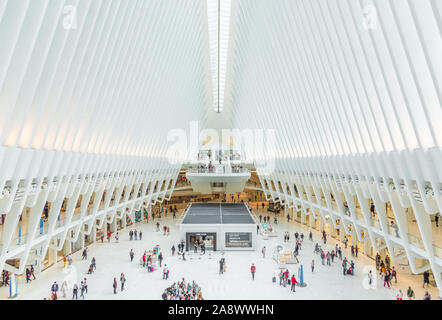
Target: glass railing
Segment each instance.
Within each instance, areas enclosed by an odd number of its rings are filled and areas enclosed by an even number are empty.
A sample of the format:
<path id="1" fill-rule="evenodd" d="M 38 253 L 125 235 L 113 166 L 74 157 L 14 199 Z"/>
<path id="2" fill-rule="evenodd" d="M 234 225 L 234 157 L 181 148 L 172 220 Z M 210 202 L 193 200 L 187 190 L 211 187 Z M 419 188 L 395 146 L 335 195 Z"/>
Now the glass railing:
<path id="1" fill-rule="evenodd" d="M 217 167 L 205 168 L 192 168 L 187 170 L 187 173 L 191 173 L 212 174 L 226 174 L 235 173 L 239 174 L 244 173 L 249 173 L 249 170 L 245 168 L 235 168 L 218 166 Z"/>

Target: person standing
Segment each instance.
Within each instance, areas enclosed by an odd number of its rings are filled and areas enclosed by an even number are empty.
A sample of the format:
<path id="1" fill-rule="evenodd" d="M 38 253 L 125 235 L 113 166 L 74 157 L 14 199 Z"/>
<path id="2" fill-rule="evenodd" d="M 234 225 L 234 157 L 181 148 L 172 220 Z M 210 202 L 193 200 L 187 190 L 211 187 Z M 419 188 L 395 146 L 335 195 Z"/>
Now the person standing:
<path id="1" fill-rule="evenodd" d="M 312 274 L 314 272 L 315 262 L 316 261 L 312 260 L 311 265 Z"/>
<path id="2" fill-rule="evenodd" d="M 175 249 L 176 251 L 174 244 L 171 249 L 172 253 L 172 255 L 173 257 L 175 253 Z"/>
<path id="3" fill-rule="evenodd" d="M 132 263 L 134 258 L 134 253 L 132 249 L 131 248 L 130 255 L 130 259 Z"/>
<path id="4" fill-rule="evenodd" d="M 309 235 L 309 240 L 312 241 L 313 241 L 312 233 L 310 230 Z"/>
<path id="5" fill-rule="evenodd" d="M 163 280 L 167 280 L 168 269 L 166 264 L 165 263 L 163 270 Z"/>
<path id="6" fill-rule="evenodd" d="M 88 293 L 88 289 L 87 280 L 85 277 L 83 280 L 83 282 L 85 293 Z"/>
<path id="7" fill-rule="evenodd" d="M 124 285 L 126 281 L 126 279 L 124 273 L 121 273 L 120 277 L 121 287 L 121 291 L 124 291 Z"/>
<path id="8" fill-rule="evenodd" d="M 59 290 L 59 286 L 58 286 L 57 282 L 54 282 L 52 286 L 51 287 L 51 292 L 57 294 L 58 290 Z"/>
<path id="9" fill-rule="evenodd" d="M 140 229 L 139 236 L 139 240 L 142 240 L 142 232 Z"/>
<path id="10" fill-rule="evenodd" d="M 411 300 L 415 298 L 415 294 L 411 287 L 412 286 L 409 286 L 407 292 L 407 296 L 408 300 Z"/>
<path id="11" fill-rule="evenodd" d="M 370 288 L 372 286 L 373 280 L 373 275 L 371 269 L 368 274 L 369 284 Z"/>
<path id="12" fill-rule="evenodd" d="M 117 279 L 114 277 L 113 285 L 114 293 L 115 295 L 117 292 L 118 283 L 117 285 Z"/>
<path id="13" fill-rule="evenodd" d="M 397 273 L 394 266 L 392 268 L 391 274 L 391 278 L 394 278 L 395 280 L 395 284 L 397 284 Z"/>
<path id="14" fill-rule="evenodd" d="M 435 222 L 437 228 L 439 224 L 439 214 L 436 214 L 435 217 Z"/>
<path id="15" fill-rule="evenodd" d="M 219 262 L 220 269 L 219 270 L 219 274 L 223 274 L 224 270 L 224 261 L 222 257 Z"/>
<path id="16" fill-rule="evenodd" d="M 62 284 L 61 291 L 64 299 L 65 297 L 66 299 L 66 292 L 68 288 L 68 285 L 66 280 L 65 281 L 64 280 Z"/>
<path id="17" fill-rule="evenodd" d="M 73 295 L 72 299 L 76 298 L 74 299 L 78 300 L 78 288 L 77 284 L 74 284 L 73 289 Z"/>
<path id="18" fill-rule="evenodd" d="M 262 254 L 263 258 L 265 258 L 266 250 L 266 246 L 264 246 L 262 250 Z"/>
<path id="19" fill-rule="evenodd" d="M 426 290 L 423 300 L 431 300 L 431 296 L 429 292 L 427 291 Z"/>
<path id="20" fill-rule="evenodd" d="M 401 289 L 399 289 L 397 295 L 396 296 L 397 300 L 403 300 L 403 294 Z"/>
<path id="21" fill-rule="evenodd" d="M 94 271 L 95 269 L 96 271 L 96 260 L 94 256 L 91 261 L 91 263 Z"/>
<path id="22" fill-rule="evenodd" d="M 256 269 L 255 265 L 253 263 L 251 267 L 252 280 L 254 280 Z"/>
<path id="23" fill-rule="evenodd" d="M 296 292 L 295 288 L 297 283 L 298 283 L 294 275 L 294 273 L 291 278 L 291 291 Z"/>

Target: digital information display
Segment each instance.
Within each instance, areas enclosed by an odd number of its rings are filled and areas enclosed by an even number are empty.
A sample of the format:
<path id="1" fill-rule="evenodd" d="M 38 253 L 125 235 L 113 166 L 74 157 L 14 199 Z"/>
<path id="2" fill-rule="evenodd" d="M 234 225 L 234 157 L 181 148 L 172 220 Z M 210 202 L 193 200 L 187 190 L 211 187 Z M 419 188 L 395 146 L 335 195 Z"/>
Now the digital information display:
<path id="1" fill-rule="evenodd" d="M 250 232 L 226 232 L 225 235 L 225 240 L 226 238 L 225 245 L 226 247 L 235 248 L 252 248 L 252 233 Z"/>

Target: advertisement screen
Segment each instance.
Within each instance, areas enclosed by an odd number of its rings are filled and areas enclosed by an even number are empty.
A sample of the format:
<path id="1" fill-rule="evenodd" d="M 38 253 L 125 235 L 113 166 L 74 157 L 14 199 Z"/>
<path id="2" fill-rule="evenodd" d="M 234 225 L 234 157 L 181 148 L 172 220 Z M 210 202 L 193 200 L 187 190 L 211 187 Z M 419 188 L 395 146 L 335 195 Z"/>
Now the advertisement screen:
<path id="1" fill-rule="evenodd" d="M 225 235 L 226 239 L 225 246 L 231 248 L 251 248 L 252 246 L 252 233 L 250 232 L 226 232 Z"/>

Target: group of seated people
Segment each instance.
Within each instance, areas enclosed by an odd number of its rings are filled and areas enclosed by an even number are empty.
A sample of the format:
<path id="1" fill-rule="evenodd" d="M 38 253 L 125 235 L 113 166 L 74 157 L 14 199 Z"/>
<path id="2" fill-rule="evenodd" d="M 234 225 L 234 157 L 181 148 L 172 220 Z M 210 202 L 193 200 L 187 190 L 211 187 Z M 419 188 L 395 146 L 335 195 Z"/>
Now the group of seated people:
<path id="1" fill-rule="evenodd" d="M 190 282 L 186 284 L 185 278 L 182 278 L 182 281 L 176 282 L 172 285 L 166 289 L 164 291 L 162 295 L 162 300 L 203 300 L 202 293 L 201 289 L 195 281 Z"/>

